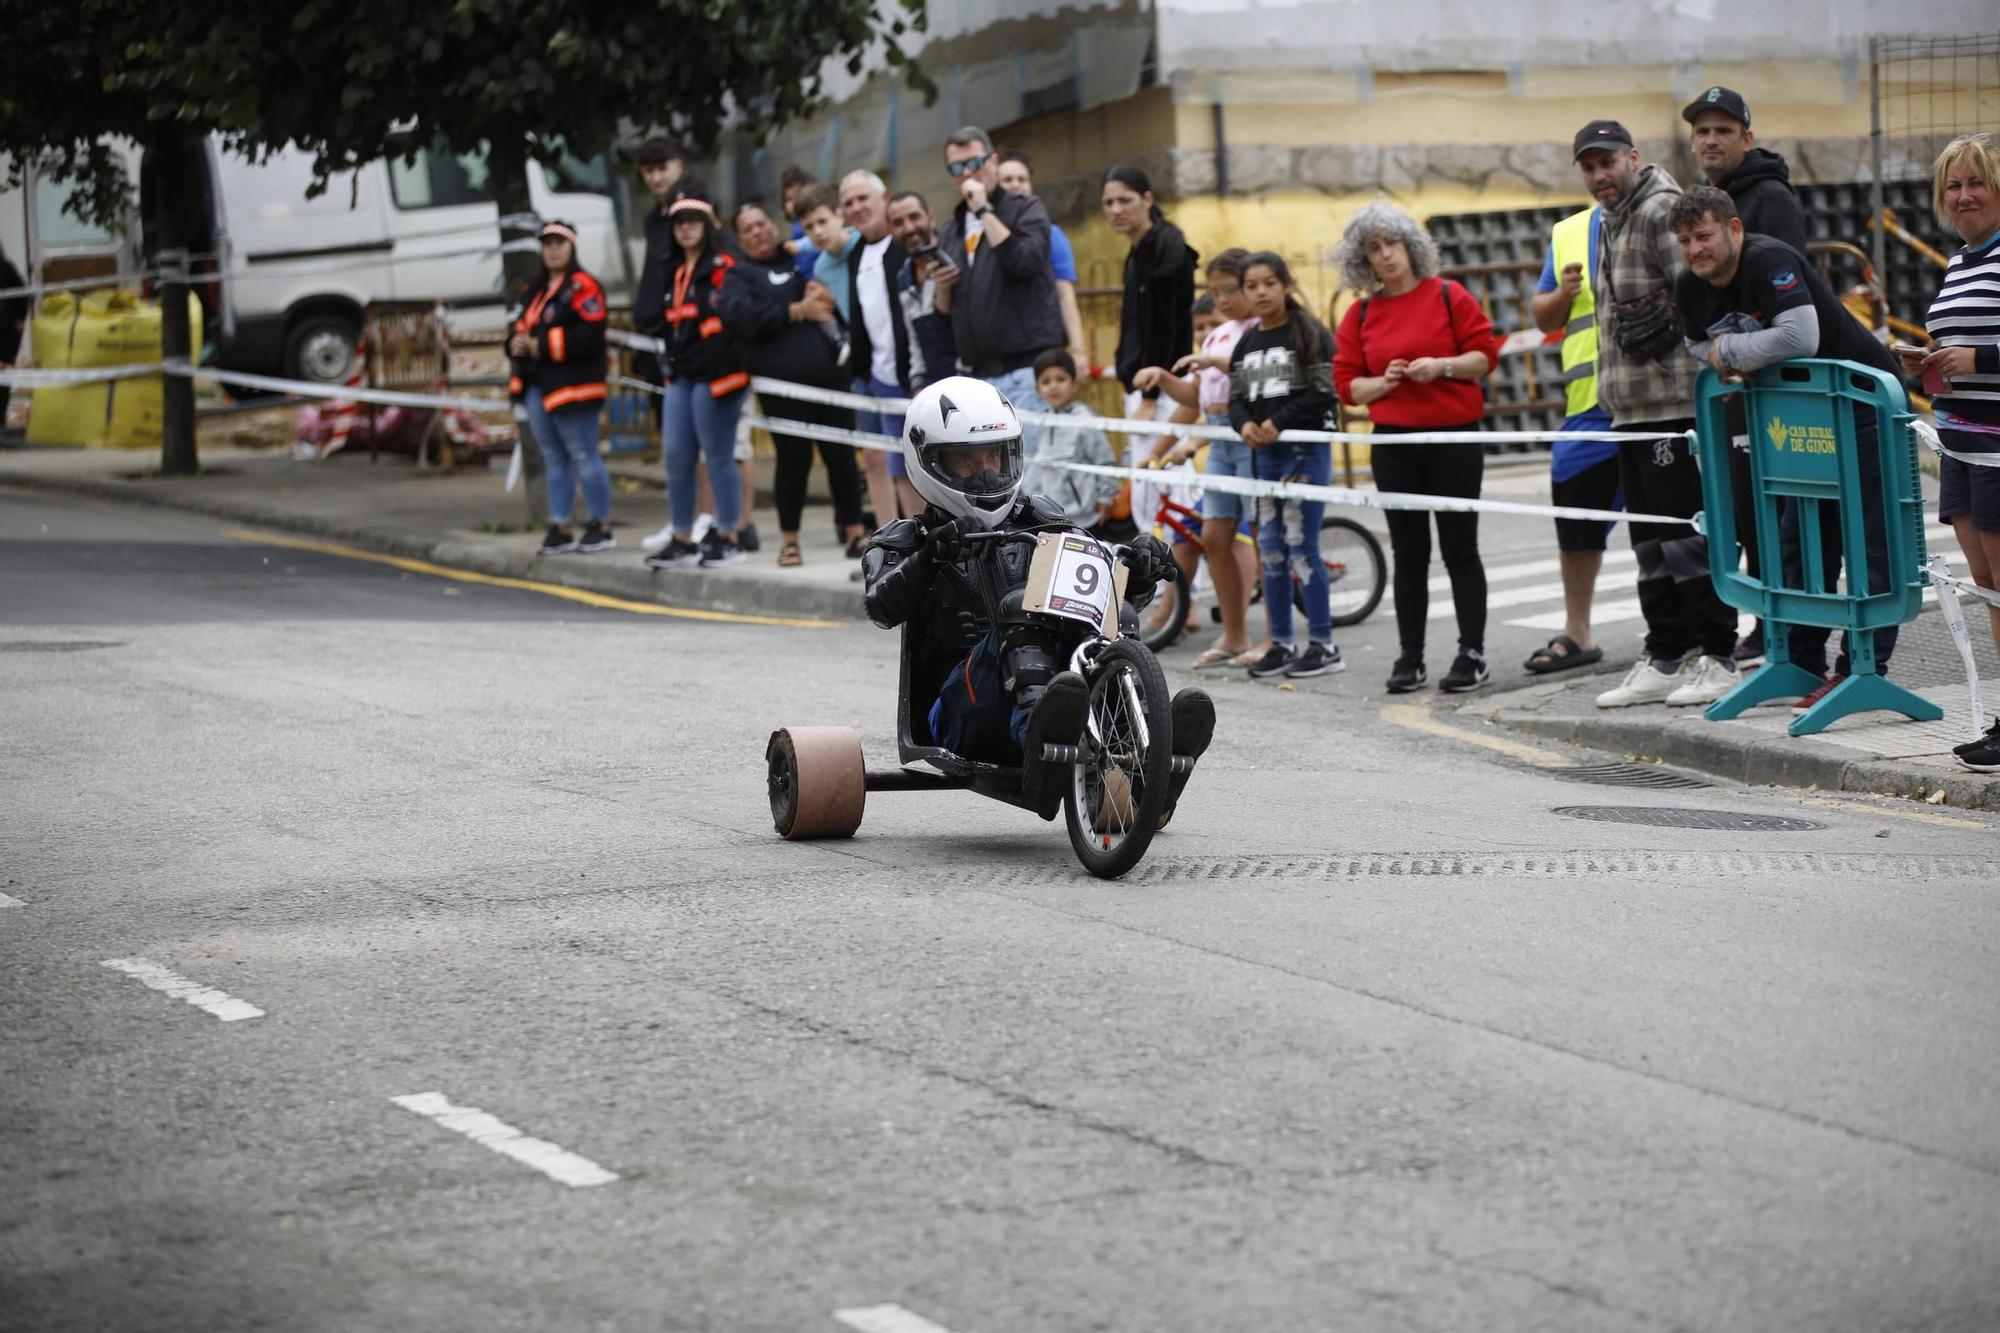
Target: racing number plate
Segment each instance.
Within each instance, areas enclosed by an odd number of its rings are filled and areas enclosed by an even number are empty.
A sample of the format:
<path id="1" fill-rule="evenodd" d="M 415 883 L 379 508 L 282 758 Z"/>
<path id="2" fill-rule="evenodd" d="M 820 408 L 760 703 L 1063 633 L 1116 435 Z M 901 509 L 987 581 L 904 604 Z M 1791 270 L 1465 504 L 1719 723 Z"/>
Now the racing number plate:
<path id="1" fill-rule="evenodd" d="M 1109 550 L 1093 539 L 1080 533 L 1039 533 L 1023 598 L 1023 610 L 1071 618 L 1091 626 L 1104 637 L 1113 638 L 1118 635 L 1117 603 L 1124 570 L 1114 560 Z"/>

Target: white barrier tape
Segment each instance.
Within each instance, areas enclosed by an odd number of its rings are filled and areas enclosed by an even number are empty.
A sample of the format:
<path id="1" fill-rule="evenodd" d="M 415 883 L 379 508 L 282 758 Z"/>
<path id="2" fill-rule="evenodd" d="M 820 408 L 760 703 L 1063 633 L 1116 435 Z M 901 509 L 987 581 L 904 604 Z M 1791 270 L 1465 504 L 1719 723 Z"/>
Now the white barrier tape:
<path id="1" fill-rule="evenodd" d="M 1984 587 L 1968 579 L 1958 578 L 1942 568 L 1932 574 L 1932 583 L 1950 586 L 1959 592 L 1971 594 L 1974 598 L 2000 609 L 2000 591 Z M 1943 557 L 1931 556 L 1931 562 L 1942 564 Z"/>
<path id="2" fill-rule="evenodd" d="M 192 366 L 185 362 L 164 363 L 165 373 L 192 378 L 207 379 L 226 384 L 330 400 L 342 400 L 381 405 L 468 411 L 492 414 L 511 414 L 512 406 L 506 399 L 480 399 L 452 396 L 421 394 L 344 385 L 323 385 L 259 375 Z"/>
<path id="3" fill-rule="evenodd" d="M 1972 454 L 1953 449 L 1943 444 L 1937 430 L 1930 423 L 1916 419 L 1912 424 L 1912 430 L 1919 440 L 1938 455 L 1955 459 L 1973 466 L 2000 467 L 2000 451 Z M 1966 426 L 1952 426 L 1953 429 L 1966 429 Z"/>
<path id="4" fill-rule="evenodd" d="M 745 413 L 741 420 L 752 427 L 762 427 L 774 433 L 798 438 L 829 442 L 885 452 L 901 453 L 901 441 L 888 436 L 814 423 L 767 417 L 759 413 Z"/>
<path id="5" fill-rule="evenodd" d="M 161 373 L 161 365 L 157 363 L 93 368 L 22 368 L 0 367 L 0 385 L 26 389 L 71 387 L 83 384 L 157 375 Z"/>
<path id="6" fill-rule="evenodd" d="M 664 397 L 666 391 L 665 386 L 623 375 L 608 376 L 608 382 L 615 386 L 633 389 Z"/>
<path id="7" fill-rule="evenodd" d="M 622 329 L 607 329 L 606 334 L 607 342 L 637 350 L 659 354 L 666 350 L 665 340 Z"/>
<path id="8" fill-rule="evenodd" d="M 1958 595 L 1960 589 L 1968 586 L 1994 604 L 2000 606 L 2000 599 L 1988 590 L 1969 585 L 1949 574 L 1947 563 L 1941 555 L 1931 555 L 1926 563 L 1926 570 L 1938 592 L 1939 607 L 1964 665 L 1968 685 L 1970 716 L 1969 739 L 1976 739 L 1984 734 L 1983 722 L 1986 717 L 1974 653 Z"/>

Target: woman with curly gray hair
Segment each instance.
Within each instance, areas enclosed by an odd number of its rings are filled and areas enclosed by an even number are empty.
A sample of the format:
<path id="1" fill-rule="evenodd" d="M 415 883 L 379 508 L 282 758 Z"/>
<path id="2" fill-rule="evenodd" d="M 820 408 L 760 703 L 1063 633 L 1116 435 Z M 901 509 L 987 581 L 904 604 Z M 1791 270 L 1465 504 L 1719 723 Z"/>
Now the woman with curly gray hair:
<path id="1" fill-rule="evenodd" d="M 1363 208 L 1346 229 L 1338 255 L 1345 280 L 1362 297 L 1350 307 L 1337 332 L 1333 380 L 1343 403 L 1369 407 L 1375 436 L 1478 428 L 1484 413 L 1483 391 L 1478 383 L 1496 364 L 1499 341 L 1485 312 L 1463 286 L 1438 276 L 1438 254 L 1433 240 L 1410 216 L 1382 200 Z M 1390 693 L 1412 692 L 1427 683 L 1425 652 L 1432 517 L 1452 590 L 1458 628 L 1458 656 L 1438 685 L 1447 692 L 1468 692 L 1486 684 L 1490 675 L 1483 655 L 1488 586 L 1478 549 L 1477 514 L 1392 510 L 1386 514 L 1394 557 L 1394 601 L 1402 649 L 1386 685 Z M 1377 490 L 1472 498 L 1480 495 L 1484 447 L 1477 442 L 1406 443 L 1383 440 L 1370 450 Z"/>

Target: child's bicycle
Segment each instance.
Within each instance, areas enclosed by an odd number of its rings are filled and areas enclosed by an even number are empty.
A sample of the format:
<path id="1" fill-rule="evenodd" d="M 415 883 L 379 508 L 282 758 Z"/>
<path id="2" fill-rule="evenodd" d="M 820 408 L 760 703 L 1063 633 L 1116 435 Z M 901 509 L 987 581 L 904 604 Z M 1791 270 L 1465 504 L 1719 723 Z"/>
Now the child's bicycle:
<path id="1" fill-rule="evenodd" d="M 1346 627 L 1363 621 L 1379 606 L 1386 588 L 1387 569 L 1381 544 L 1370 531 L 1352 519 L 1329 514 L 1323 517 L 1320 536 L 1321 557 L 1328 570 L 1333 625 Z M 1212 582 L 1199 576 L 1191 582 L 1178 576 L 1170 585 L 1163 585 L 1157 596 L 1166 616 L 1156 628 L 1149 625 L 1141 633 L 1142 642 L 1156 653 L 1178 640 L 1199 606 L 1205 605 L 1211 621 L 1219 624 L 1222 610 L 1214 604 Z M 1154 522 L 1179 538 L 1199 545 L 1202 514 L 1163 491 Z M 1292 577 L 1292 601 L 1299 612 L 1305 611 L 1302 581 L 1295 572 Z M 1249 601 L 1254 606 L 1263 600 L 1262 579 L 1254 581 Z M 1237 541 L 1247 537 L 1239 530 Z"/>

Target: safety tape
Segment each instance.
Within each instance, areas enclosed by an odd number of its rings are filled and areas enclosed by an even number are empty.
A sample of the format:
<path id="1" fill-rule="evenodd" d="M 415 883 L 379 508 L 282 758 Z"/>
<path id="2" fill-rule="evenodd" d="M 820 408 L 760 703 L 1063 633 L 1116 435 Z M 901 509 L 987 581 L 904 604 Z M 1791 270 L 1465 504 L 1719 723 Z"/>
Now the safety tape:
<path id="1" fill-rule="evenodd" d="M 313 398 L 343 400 L 381 405 L 468 411 L 491 414 L 510 414 L 513 408 L 507 400 L 421 394 L 343 385 L 322 385 L 254 374 L 191 366 L 185 362 L 168 362 L 163 365 L 166 373 L 249 388 L 267 390 Z"/>
<path id="2" fill-rule="evenodd" d="M 2000 467 L 2000 451 L 1981 453 L 1968 453 L 1953 449 L 1943 444 L 1936 428 L 1923 420 L 1914 420 L 1911 429 L 1919 440 L 1940 456 L 1949 457 L 1973 466 Z M 1948 428 L 1976 433 L 1991 433 L 2000 434 L 2000 430 L 1980 427 L 1977 423 L 1963 423 L 1954 418 L 1947 418 Z"/>
<path id="3" fill-rule="evenodd" d="M 16 368 L 0 365 L 0 385 L 12 388 L 62 388 L 83 384 L 157 375 L 162 371 L 159 363 L 91 368 Z"/>
<path id="4" fill-rule="evenodd" d="M 1960 591 L 1969 591 L 1990 604 L 2000 608 L 2000 595 L 1951 575 L 1944 557 L 1934 554 L 1928 558 L 1925 568 L 1938 593 L 1939 608 L 1952 636 L 1966 673 L 1971 724 L 1969 730 L 1970 737 L 1975 738 L 1983 734 L 1982 724 L 1986 717 L 1976 661 L 1959 597 Z"/>

